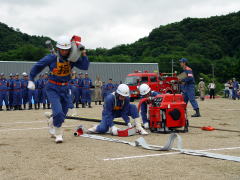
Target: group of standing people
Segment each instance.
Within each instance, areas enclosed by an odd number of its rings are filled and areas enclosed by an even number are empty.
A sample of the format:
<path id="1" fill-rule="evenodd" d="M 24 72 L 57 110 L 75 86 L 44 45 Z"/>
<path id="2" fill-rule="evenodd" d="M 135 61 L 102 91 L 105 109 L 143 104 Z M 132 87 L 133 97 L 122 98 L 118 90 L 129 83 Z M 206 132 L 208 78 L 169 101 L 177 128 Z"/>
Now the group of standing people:
<path id="1" fill-rule="evenodd" d="M 240 99 L 240 89 L 238 81 L 236 81 L 236 78 L 234 78 L 228 81 L 224 84 L 224 98 L 229 98 L 234 100 L 239 99 Z M 208 84 L 208 86 L 206 86 L 204 81 L 203 78 L 200 78 L 200 82 L 198 83 L 198 87 L 197 87 L 200 94 L 200 99 L 203 100 L 205 99 L 205 94 L 207 87 L 209 91 L 210 100 L 211 99 L 215 99 L 215 93 L 216 85 L 213 81 Z"/>
<path id="2" fill-rule="evenodd" d="M 224 97 L 227 98 L 234 99 L 232 100 L 240 99 L 240 87 L 239 82 L 235 79 L 237 78 L 233 78 L 232 80 L 227 81 L 224 85 Z"/>
<path id="3" fill-rule="evenodd" d="M 0 111 L 4 110 L 3 109 L 3 101 L 6 107 L 6 110 L 23 110 L 27 109 L 26 105 L 28 104 L 28 109 L 33 109 L 33 102 L 36 110 L 40 108 L 40 104 L 43 104 L 43 108 L 50 108 L 50 103 L 47 98 L 45 86 L 48 80 L 48 75 L 47 73 L 43 74 L 40 75 L 38 80 L 35 81 L 36 86 L 36 90 L 29 90 L 27 87 L 29 79 L 28 74 L 25 72 L 22 73 L 22 77 L 21 79 L 19 73 L 14 74 L 12 73 L 9 74 L 9 78 L 7 79 L 3 73 L 0 74 Z"/>
<path id="4" fill-rule="evenodd" d="M 203 102 L 205 99 L 205 93 L 208 88 L 210 99 L 215 99 L 215 92 L 216 86 L 213 80 L 212 82 L 211 82 L 207 85 L 209 86 L 206 86 L 204 81 L 203 78 L 200 78 L 200 83 L 199 81 L 198 86 L 197 88 L 200 95 L 200 98 Z"/>

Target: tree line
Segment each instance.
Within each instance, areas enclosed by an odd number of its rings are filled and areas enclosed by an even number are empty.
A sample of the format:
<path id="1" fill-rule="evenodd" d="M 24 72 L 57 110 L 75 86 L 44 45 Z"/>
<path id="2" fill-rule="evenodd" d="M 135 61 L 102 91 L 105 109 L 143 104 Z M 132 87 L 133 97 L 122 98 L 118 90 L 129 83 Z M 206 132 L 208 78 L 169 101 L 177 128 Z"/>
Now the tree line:
<path id="1" fill-rule="evenodd" d="M 240 11 L 226 15 L 210 17 L 211 18 L 186 18 L 179 22 L 169 24 L 153 29 L 146 38 L 144 37 L 131 44 L 122 44 L 109 49 L 104 48 L 88 49 L 88 54 L 91 62 L 113 62 L 158 63 L 161 72 L 170 72 L 172 67 L 172 61 L 174 70 L 180 72 L 181 70 L 178 63 L 178 60 L 183 57 L 188 58 L 190 67 L 193 67 L 195 78 L 204 77 L 210 81 L 214 78 L 215 81 L 222 83 L 233 77 L 240 78 L 239 68 L 240 70 Z M 45 41 L 51 38 L 40 36 L 31 36 L 19 31 L 21 30 L 8 27 L 6 24 L 0 23 L 0 60 L 7 61 L 37 61 L 46 54 L 49 53 L 45 46 Z"/>

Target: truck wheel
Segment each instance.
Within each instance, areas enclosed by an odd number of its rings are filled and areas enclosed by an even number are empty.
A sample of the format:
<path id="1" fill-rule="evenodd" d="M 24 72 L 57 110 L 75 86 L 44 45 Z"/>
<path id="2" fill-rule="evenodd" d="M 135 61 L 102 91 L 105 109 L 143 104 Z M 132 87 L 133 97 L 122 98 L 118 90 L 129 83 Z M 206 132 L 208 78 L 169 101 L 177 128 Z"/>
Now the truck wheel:
<path id="1" fill-rule="evenodd" d="M 167 91 L 166 94 L 172 94 L 172 91 Z"/>

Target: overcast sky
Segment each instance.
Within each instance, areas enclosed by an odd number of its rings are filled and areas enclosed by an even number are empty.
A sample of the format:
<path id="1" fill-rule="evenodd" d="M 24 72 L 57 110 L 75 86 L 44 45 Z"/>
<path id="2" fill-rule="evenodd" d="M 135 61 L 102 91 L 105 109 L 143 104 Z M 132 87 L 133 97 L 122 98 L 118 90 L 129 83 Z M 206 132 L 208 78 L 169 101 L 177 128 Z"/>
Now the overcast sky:
<path id="1" fill-rule="evenodd" d="M 0 21 L 11 27 L 20 29 L 20 31 L 31 35 L 39 35 L 48 36 L 54 40 L 63 35 L 72 35 L 74 34 L 82 36 L 82 43 L 88 48 L 95 48 L 99 47 L 110 48 L 122 44 L 132 43 L 139 39 L 148 35 L 152 29 L 160 26 L 179 21 L 187 17 L 208 17 L 218 15 L 224 15 L 232 12 L 236 12 L 240 10 L 240 0 L 0 0 Z"/>

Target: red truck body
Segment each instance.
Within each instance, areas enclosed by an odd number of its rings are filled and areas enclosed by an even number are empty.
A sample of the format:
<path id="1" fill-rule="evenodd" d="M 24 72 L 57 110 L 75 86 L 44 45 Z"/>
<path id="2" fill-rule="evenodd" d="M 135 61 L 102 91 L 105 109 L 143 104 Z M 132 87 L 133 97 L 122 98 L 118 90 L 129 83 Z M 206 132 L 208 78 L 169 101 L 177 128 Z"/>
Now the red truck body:
<path id="1" fill-rule="evenodd" d="M 152 91 L 154 91 L 159 92 L 163 94 L 168 93 L 170 94 L 178 92 L 178 86 L 177 82 L 178 78 L 177 79 L 176 74 L 171 75 L 173 76 L 168 76 L 168 74 L 166 73 L 150 73 L 146 71 L 143 72 L 139 72 L 137 71 L 133 73 L 127 75 L 125 82 L 129 87 L 130 89 L 130 96 L 133 100 L 134 99 L 139 97 L 139 92 L 138 87 L 142 84 L 144 83 L 149 85 Z M 176 83 L 171 83 L 174 81 Z"/>

